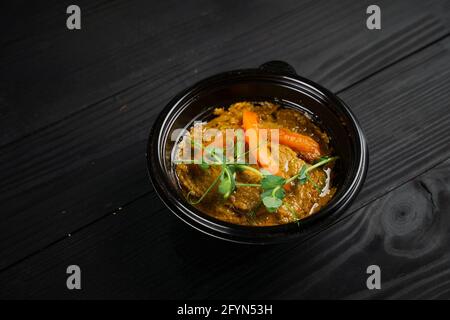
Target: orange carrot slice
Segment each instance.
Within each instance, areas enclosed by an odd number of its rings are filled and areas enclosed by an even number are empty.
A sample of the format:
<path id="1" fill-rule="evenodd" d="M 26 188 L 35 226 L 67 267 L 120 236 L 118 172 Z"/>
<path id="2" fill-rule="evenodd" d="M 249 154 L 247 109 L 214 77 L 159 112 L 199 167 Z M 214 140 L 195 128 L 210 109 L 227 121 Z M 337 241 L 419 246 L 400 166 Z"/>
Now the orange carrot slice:
<path id="1" fill-rule="evenodd" d="M 294 150 L 302 154 L 305 159 L 309 161 L 313 161 L 321 156 L 321 152 L 319 143 L 309 136 L 293 132 L 287 129 L 281 128 L 279 131 L 279 143 L 290 147 Z M 252 129 L 257 130 L 260 128 L 258 115 L 254 112 L 248 111 L 243 111 L 243 126 L 245 130 Z M 268 148 L 262 148 L 258 153 L 258 163 L 263 167 L 269 166 L 273 160 L 270 154 L 266 152 Z M 248 137 L 246 134 L 246 140 L 248 143 Z"/>
<path id="2" fill-rule="evenodd" d="M 259 119 L 257 114 L 254 112 L 248 111 L 244 111 L 243 114 L 243 128 L 246 130 L 253 128 L 256 129 L 258 128 Z"/>
<path id="3" fill-rule="evenodd" d="M 320 157 L 321 153 L 320 147 L 319 143 L 310 137 L 305 135 L 293 132 L 287 129 L 279 129 L 279 142 L 284 145 L 291 147 L 294 150 L 302 154 L 307 160 L 311 161 L 315 159 Z"/>
<path id="4" fill-rule="evenodd" d="M 252 151 L 251 151 L 257 160 L 260 166 L 271 173 L 277 175 L 281 175 L 278 169 L 278 165 L 272 156 L 267 146 L 260 147 Z M 259 138 L 260 138 L 258 133 L 259 127 L 259 119 L 258 115 L 254 112 L 248 111 L 243 111 L 243 128 L 248 134 L 248 130 L 255 130 L 258 142 L 260 144 Z M 245 138 L 247 143 L 249 143 L 250 136 L 246 133 Z"/>

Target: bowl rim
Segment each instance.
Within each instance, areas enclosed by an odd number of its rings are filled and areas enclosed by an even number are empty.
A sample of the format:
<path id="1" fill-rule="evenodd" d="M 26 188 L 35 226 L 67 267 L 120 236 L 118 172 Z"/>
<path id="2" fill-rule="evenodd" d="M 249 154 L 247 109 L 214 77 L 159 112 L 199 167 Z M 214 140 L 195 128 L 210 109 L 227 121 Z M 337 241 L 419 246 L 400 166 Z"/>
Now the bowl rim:
<path id="1" fill-rule="evenodd" d="M 367 175 L 369 157 L 366 139 L 357 119 L 348 106 L 337 96 L 329 90 L 310 80 L 297 75 L 292 67 L 284 62 L 276 61 L 267 63 L 258 68 L 233 70 L 220 73 L 203 79 L 183 90 L 172 98 L 161 111 L 153 124 L 149 134 L 146 155 L 148 175 L 156 193 L 170 211 L 187 224 L 200 231 L 214 237 L 234 242 L 260 244 L 280 242 L 299 237 L 306 230 L 318 225 L 318 221 L 323 220 L 328 217 L 334 217 L 333 221 L 343 213 L 359 192 Z M 175 196 L 165 184 L 169 178 L 165 170 L 160 164 L 161 138 L 161 130 L 168 121 L 167 117 L 184 106 L 190 104 L 185 101 L 187 97 L 195 95 L 209 87 L 214 87 L 224 81 L 250 80 L 253 76 L 259 81 L 266 80 L 278 85 L 287 83 L 301 85 L 302 89 L 308 89 L 324 97 L 343 113 L 349 121 L 355 134 L 356 146 L 355 154 L 359 156 L 348 186 L 342 192 L 338 197 L 334 197 L 326 206 L 314 214 L 301 220 L 302 227 L 296 222 L 272 226 L 251 226 L 234 224 L 209 216 L 193 206 L 182 202 L 179 196 L 179 191 Z M 205 106 L 206 110 L 211 106 Z M 303 91 L 298 94 L 305 94 Z"/>

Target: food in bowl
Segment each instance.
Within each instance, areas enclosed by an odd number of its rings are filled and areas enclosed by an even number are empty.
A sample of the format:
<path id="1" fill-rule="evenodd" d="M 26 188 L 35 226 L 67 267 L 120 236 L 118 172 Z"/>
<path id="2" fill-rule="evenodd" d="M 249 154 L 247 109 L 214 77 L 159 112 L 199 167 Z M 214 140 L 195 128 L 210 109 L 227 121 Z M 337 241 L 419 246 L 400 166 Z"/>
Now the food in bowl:
<path id="1" fill-rule="evenodd" d="M 216 108 L 211 119 L 205 122 L 195 122 L 175 146 L 173 154 L 176 176 L 182 192 L 189 203 L 208 215 L 223 221 L 239 225 L 258 226 L 270 226 L 297 222 L 304 218 L 314 214 L 327 205 L 336 193 L 334 165 L 337 159 L 333 152 L 330 136 L 307 113 L 284 107 L 277 103 L 265 101 L 261 102 L 236 102 L 227 108 Z"/>

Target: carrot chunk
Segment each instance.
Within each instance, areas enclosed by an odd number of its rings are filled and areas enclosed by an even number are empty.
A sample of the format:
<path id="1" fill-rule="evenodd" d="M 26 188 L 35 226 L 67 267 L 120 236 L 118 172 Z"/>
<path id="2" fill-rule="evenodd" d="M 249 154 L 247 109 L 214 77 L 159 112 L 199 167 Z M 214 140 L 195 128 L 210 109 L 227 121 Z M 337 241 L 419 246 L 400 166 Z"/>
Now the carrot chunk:
<path id="1" fill-rule="evenodd" d="M 254 155 L 258 162 L 261 167 L 273 174 L 278 175 L 282 175 L 279 171 L 279 167 L 277 163 L 273 158 L 269 150 L 267 145 L 260 146 L 255 150 L 249 151 Z M 247 134 L 245 136 L 246 142 L 249 143 L 249 139 L 248 130 L 255 130 L 258 144 L 262 143 L 259 138 L 260 138 L 258 130 L 259 130 L 259 119 L 258 115 L 254 112 L 248 111 L 243 111 L 243 127 Z"/>
<path id="2" fill-rule="evenodd" d="M 243 128 L 246 130 L 248 130 L 252 128 L 257 129 L 258 127 L 259 120 L 258 115 L 254 112 L 248 111 L 244 111 L 243 114 Z"/>
<path id="3" fill-rule="evenodd" d="M 301 134 L 293 132 L 287 129 L 281 128 L 279 131 L 279 143 L 289 147 L 303 155 L 308 161 L 313 161 L 321 156 L 321 152 L 319 143 L 312 138 L 308 136 Z M 259 127 L 259 121 L 258 116 L 255 112 L 247 111 L 243 111 L 243 126 L 245 130 L 253 129 L 257 130 Z M 260 160 L 264 163 L 270 160 L 263 154 Z"/>
<path id="4" fill-rule="evenodd" d="M 293 132 L 287 129 L 279 129 L 279 142 L 284 145 L 285 145 L 302 154 L 307 160 L 311 161 L 315 159 L 320 157 L 321 153 L 320 147 L 319 143 L 310 137 L 305 135 Z"/>

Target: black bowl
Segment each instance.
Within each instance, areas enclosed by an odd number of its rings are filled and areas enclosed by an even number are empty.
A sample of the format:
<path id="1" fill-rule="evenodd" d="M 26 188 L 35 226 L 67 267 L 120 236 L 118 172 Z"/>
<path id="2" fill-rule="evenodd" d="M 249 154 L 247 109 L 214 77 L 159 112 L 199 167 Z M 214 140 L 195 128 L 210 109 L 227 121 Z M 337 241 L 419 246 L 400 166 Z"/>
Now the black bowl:
<path id="1" fill-rule="evenodd" d="M 299 77 L 291 66 L 281 61 L 271 61 L 256 69 L 237 70 L 219 74 L 201 81 L 179 94 L 164 108 L 155 122 L 150 133 L 147 152 L 148 171 L 155 191 L 170 210 L 183 221 L 195 228 L 214 237 L 237 242 L 261 244 L 279 242 L 307 235 L 329 224 L 342 214 L 360 190 L 366 175 L 368 164 L 368 149 L 363 133 L 355 117 L 346 105 L 334 94 L 309 80 Z M 186 201 L 179 187 L 171 160 L 171 153 L 176 142 L 171 140 L 175 129 L 191 127 L 193 121 L 207 118 L 215 106 L 229 106 L 232 102 L 245 101 L 275 101 L 286 107 L 297 109 L 312 115 L 321 127 L 329 133 L 335 153 L 341 158 L 337 162 L 337 179 L 334 183 L 338 186 L 334 197 L 325 208 L 297 223 L 263 227 L 236 225 L 218 220 L 200 211 Z"/>

